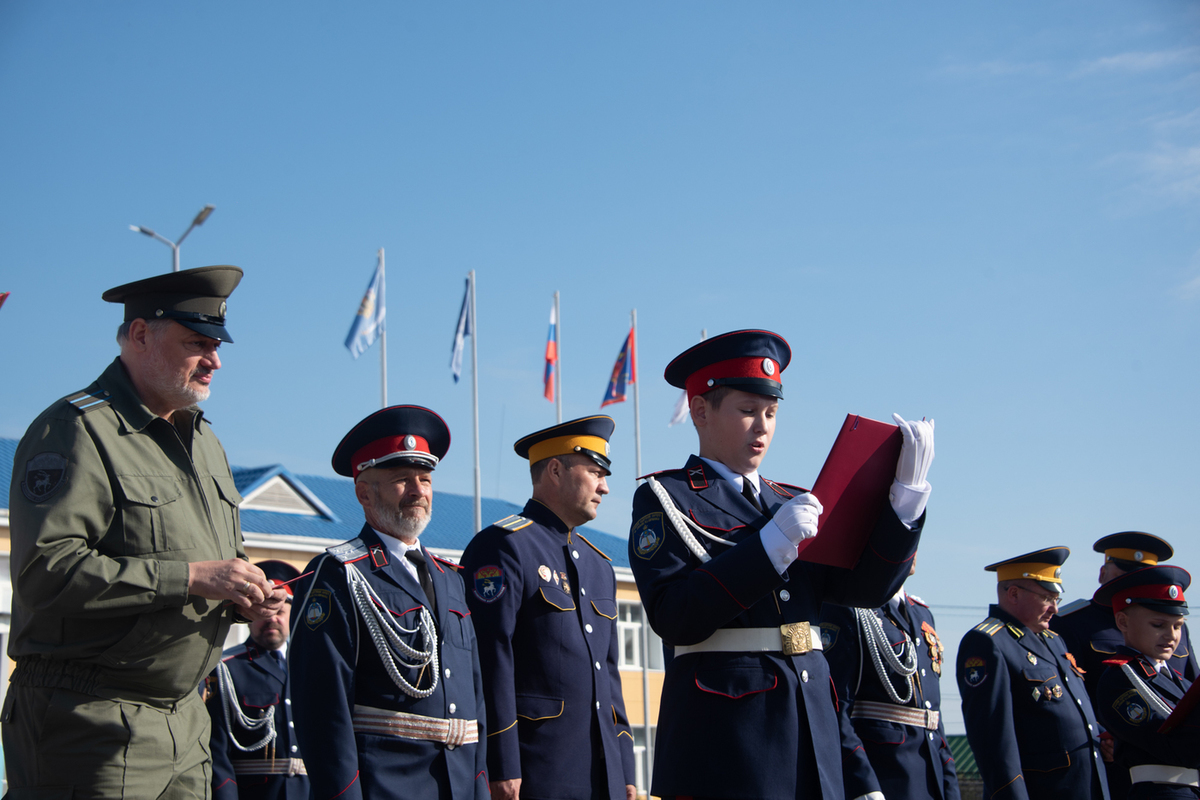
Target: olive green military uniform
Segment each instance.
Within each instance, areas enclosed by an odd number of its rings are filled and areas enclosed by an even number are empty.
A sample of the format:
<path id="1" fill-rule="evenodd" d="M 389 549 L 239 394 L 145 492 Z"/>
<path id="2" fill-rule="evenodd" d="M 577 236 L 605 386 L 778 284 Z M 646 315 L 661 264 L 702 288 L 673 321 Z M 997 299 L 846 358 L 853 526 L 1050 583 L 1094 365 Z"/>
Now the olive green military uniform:
<path id="1" fill-rule="evenodd" d="M 62 787 L 61 797 L 207 797 L 210 790 L 209 719 L 196 688 L 218 662 L 230 619 L 219 602 L 188 596 L 188 562 L 244 557 L 237 506 L 240 500 L 222 447 L 197 407 L 174 412 L 171 423 L 154 415 L 139 398 L 119 358 L 90 387 L 55 403 L 33 422 L 17 448 L 9 497 L 14 591 L 10 656 L 17 662 L 1 719 L 11 798 L 59 796 L 48 789 Z"/>

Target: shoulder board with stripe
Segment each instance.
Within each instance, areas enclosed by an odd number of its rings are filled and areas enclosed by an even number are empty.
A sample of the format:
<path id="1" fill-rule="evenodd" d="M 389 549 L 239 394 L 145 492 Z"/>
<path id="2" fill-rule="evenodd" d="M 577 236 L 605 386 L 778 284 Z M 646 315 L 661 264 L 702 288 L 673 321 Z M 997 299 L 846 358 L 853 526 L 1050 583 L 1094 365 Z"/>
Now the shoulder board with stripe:
<path id="1" fill-rule="evenodd" d="M 1052 630 L 1048 629 L 1039 633 L 1043 636 L 1048 639 L 1058 638 L 1059 634 Z"/>
<path id="2" fill-rule="evenodd" d="M 674 468 L 670 469 L 662 470 L 650 473 L 637 477 L 636 480 L 644 480 L 650 477 L 655 477 L 672 473 L 679 473 L 683 472 L 683 468 Z"/>
<path id="3" fill-rule="evenodd" d="M 1060 608 L 1057 612 L 1059 616 L 1065 616 L 1080 610 L 1088 606 L 1091 601 L 1087 598 L 1080 598 Z"/>
<path id="4" fill-rule="evenodd" d="M 594 550 L 602 557 L 611 562 L 613 560 L 609 556 L 602 551 L 585 537 L 577 532 L 573 535 L 577 536 Z"/>
<path id="5" fill-rule="evenodd" d="M 773 490 L 776 494 L 789 499 L 799 494 L 807 493 L 809 489 L 795 485 L 777 482 L 769 480 L 760 476 L 760 480 Z"/>
<path id="6" fill-rule="evenodd" d="M 94 384 L 86 389 L 64 398 L 78 411 L 85 414 L 111 404 L 110 394 Z"/>
<path id="7" fill-rule="evenodd" d="M 359 560 L 368 556 L 368 549 L 361 537 L 356 538 L 340 544 L 326 548 L 326 552 L 332 557 L 343 564 Z"/>
<path id="8" fill-rule="evenodd" d="M 1109 666 L 1121 666 L 1133 660 L 1133 658 L 1129 656 L 1122 656 L 1104 660 L 1102 663 Z"/>
<path id="9" fill-rule="evenodd" d="M 511 532 L 520 530 L 532 524 L 532 521 L 520 515 L 511 515 L 492 524 L 495 526 Z"/>
<path id="10" fill-rule="evenodd" d="M 450 560 L 436 556 L 431 553 L 431 557 L 436 561 L 448 566 L 455 570 L 462 570 L 462 566 Z"/>
<path id="11" fill-rule="evenodd" d="M 921 598 L 915 595 L 907 594 L 907 597 L 916 604 L 926 608 L 929 608 L 928 604 Z"/>
<path id="12" fill-rule="evenodd" d="M 990 617 L 975 626 L 974 630 L 982 632 L 989 636 L 993 636 L 998 632 L 1006 627 L 1005 623 L 995 618 Z"/>

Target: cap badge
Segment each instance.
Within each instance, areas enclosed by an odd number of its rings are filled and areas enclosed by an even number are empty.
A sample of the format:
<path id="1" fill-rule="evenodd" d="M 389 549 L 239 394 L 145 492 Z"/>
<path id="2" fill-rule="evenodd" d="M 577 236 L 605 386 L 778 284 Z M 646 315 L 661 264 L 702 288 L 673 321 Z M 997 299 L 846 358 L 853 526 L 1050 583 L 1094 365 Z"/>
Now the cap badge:
<path id="1" fill-rule="evenodd" d="M 1172 585 L 1169 589 L 1168 593 L 1170 598 L 1173 600 L 1178 599 L 1180 592 L 1178 586 Z"/>
<path id="2" fill-rule="evenodd" d="M 157 309 L 155 312 L 155 316 L 158 317 L 162 317 L 164 313 L 165 312 L 161 309 Z"/>
<path id="3" fill-rule="evenodd" d="M 1134 560 L 1139 561 L 1139 562 L 1144 560 L 1144 553 L 1141 551 L 1135 551 L 1134 556 Z"/>
<path id="4" fill-rule="evenodd" d="M 1061 568 L 1056 568 L 1054 573 L 1054 577 L 1057 578 L 1061 578 L 1061 572 L 1062 572 Z"/>
<path id="5" fill-rule="evenodd" d="M 225 300 L 220 303 L 218 316 L 223 317 L 226 315 L 227 306 Z"/>
<path id="6" fill-rule="evenodd" d="M 410 434 L 405 436 L 404 443 L 405 448 L 410 451 L 415 449 L 416 445 L 416 440 L 414 436 Z"/>
<path id="7" fill-rule="evenodd" d="M 538 573 L 540 578 L 544 581 L 549 582 L 552 576 L 551 571 L 548 566 L 544 565 L 540 565 L 538 569 Z"/>
<path id="8" fill-rule="evenodd" d="M 769 358 L 764 358 L 762 364 L 762 369 L 766 375 L 771 376 L 775 374 L 775 363 Z"/>

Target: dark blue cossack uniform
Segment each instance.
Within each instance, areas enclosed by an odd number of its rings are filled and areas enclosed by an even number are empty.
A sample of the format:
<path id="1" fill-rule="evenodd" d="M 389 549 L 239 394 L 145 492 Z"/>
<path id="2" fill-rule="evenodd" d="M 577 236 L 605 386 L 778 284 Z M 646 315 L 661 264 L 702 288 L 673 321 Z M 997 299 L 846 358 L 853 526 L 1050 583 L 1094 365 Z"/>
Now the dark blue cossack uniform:
<path id="1" fill-rule="evenodd" d="M 958 800 L 960 795 L 954 763 L 941 718 L 940 688 L 944 649 L 937 634 L 932 613 L 922 600 L 907 594 L 894 601 L 874 610 L 824 606 L 821 625 L 826 657 L 850 724 L 843 738 L 845 797 L 853 799 L 872 792 L 882 792 L 885 798 L 905 798 L 909 800 Z M 891 649 L 902 666 L 896 668 L 885 656 L 873 657 L 871 644 Z M 884 680 L 894 688 L 889 693 Z M 879 637 L 868 643 L 866 636 Z"/>

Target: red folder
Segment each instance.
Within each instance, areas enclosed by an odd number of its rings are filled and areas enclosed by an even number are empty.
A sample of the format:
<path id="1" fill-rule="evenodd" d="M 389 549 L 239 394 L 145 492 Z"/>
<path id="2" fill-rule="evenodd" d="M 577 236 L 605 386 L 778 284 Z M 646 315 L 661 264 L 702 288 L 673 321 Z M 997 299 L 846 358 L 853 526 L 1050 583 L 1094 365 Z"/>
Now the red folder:
<path id="1" fill-rule="evenodd" d="M 1158 732 L 1162 734 L 1168 734 L 1182 722 L 1192 716 L 1200 700 L 1200 680 L 1196 680 L 1168 717 L 1159 728 Z"/>
<path id="2" fill-rule="evenodd" d="M 896 426 L 856 415 L 848 414 L 831 450 L 811 491 L 822 504 L 825 512 L 819 517 L 817 536 L 800 544 L 798 550 L 802 560 L 846 568 L 855 567 L 889 497 L 903 440 L 901 430 Z"/>

